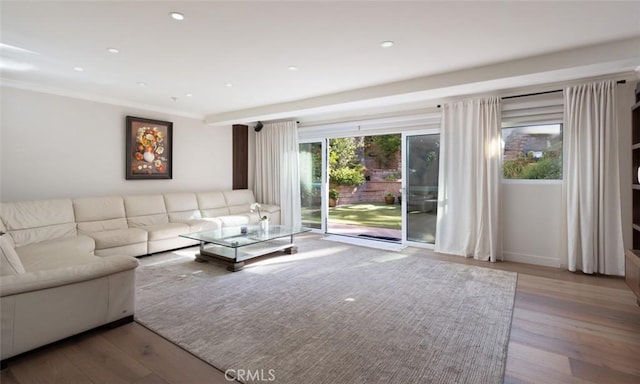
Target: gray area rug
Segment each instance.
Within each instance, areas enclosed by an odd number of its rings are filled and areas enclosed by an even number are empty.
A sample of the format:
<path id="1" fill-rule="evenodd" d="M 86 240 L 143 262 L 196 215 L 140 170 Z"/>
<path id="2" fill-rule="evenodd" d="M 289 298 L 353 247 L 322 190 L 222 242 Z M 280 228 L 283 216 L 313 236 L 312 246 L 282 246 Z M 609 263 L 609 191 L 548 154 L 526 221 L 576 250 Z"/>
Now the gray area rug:
<path id="1" fill-rule="evenodd" d="M 140 323 L 223 371 L 244 373 L 241 381 L 247 383 L 325 384 L 332 383 L 503 383 L 504 373 L 517 277 L 515 273 L 443 262 L 419 256 L 421 252 L 392 252 L 321 240 L 316 237 L 306 237 L 296 241 L 300 250 L 297 254 L 266 258 L 248 266 L 241 272 L 231 273 L 219 264 L 193 262 L 196 247 L 143 258 L 137 272 L 136 320 Z"/>

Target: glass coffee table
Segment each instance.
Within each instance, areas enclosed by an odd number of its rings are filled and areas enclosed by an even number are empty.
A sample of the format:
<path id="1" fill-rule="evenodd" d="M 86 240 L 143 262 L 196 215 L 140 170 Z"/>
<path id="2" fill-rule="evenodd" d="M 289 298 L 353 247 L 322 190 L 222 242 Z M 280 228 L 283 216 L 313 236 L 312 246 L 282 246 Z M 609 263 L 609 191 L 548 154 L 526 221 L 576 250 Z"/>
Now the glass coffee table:
<path id="1" fill-rule="evenodd" d="M 243 269 L 246 260 L 272 253 L 282 251 L 287 254 L 293 254 L 297 252 L 297 248 L 294 244 L 294 236 L 312 230 L 305 227 L 292 227 L 277 225 L 269 225 L 267 229 L 262 229 L 260 225 L 245 225 L 247 226 L 231 227 L 179 235 L 185 238 L 196 240 L 200 242 L 200 251 L 196 256 L 196 261 L 205 262 L 212 260 L 221 261 L 228 264 L 227 269 L 234 272 Z"/>

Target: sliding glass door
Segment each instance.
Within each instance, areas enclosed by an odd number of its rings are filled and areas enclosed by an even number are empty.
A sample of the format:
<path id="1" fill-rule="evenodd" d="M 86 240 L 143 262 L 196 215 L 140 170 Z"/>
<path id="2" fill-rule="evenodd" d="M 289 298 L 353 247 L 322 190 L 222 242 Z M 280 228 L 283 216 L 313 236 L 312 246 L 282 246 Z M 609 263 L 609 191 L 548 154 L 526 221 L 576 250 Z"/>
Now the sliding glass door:
<path id="1" fill-rule="evenodd" d="M 397 133 L 387 134 L 330 138 L 328 151 L 329 203 L 326 232 L 333 235 L 348 236 L 362 239 L 395 242 L 401 242 L 401 208 L 397 197 L 401 187 L 401 134 Z"/>
<path id="2" fill-rule="evenodd" d="M 431 129 L 403 133 L 351 138 L 360 140 L 362 146 L 355 145 L 353 151 L 344 148 L 337 139 L 322 139 L 299 143 L 302 224 L 323 233 L 362 237 L 375 240 L 398 241 L 411 245 L 431 247 L 435 242 L 438 201 L 438 184 L 440 137 L 439 129 Z M 362 161 L 352 161 L 351 157 Z M 395 136 L 402 143 L 397 143 Z M 386 155 L 383 149 L 388 149 Z"/>
<path id="3" fill-rule="evenodd" d="M 402 204 L 403 216 L 403 242 L 419 244 L 435 244 L 437 213 L 440 136 L 436 129 L 419 134 L 412 133 L 403 135 L 403 152 L 405 156 L 403 171 L 403 200 Z"/>
<path id="4" fill-rule="evenodd" d="M 302 225 L 314 229 L 322 229 L 324 200 L 323 186 L 324 186 L 323 178 L 324 170 L 323 163 L 324 143 L 323 141 L 312 142 L 299 144 L 300 178 Z"/>

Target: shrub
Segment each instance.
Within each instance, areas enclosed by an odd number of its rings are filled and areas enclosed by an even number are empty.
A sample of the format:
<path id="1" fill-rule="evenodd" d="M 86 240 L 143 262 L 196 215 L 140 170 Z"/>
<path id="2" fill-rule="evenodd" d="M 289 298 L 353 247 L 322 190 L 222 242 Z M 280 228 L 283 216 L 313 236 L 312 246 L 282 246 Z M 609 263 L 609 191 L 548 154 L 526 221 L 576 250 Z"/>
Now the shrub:
<path id="1" fill-rule="evenodd" d="M 386 135 L 371 136 L 367 137 L 368 155 L 375 157 L 379 165 L 388 168 L 393 162 L 397 153 L 401 150 L 401 134 L 390 134 Z"/>
<path id="2" fill-rule="evenodd" d="M 522 174 L 522 179 L 560 179 L 562 171 L 559 160 L 558 158 L 544 157 L 538 161 L 529 165 L 523 169 Z"/>
<path id="3" fill-rule="evenodd" d="M 507 179 L 561 179 L 562 173 L 561 158 L 551 153 L 545 153 L 541 159 L 537 159 L 528 153 L 526 157 L 521 155 L 520 158 L 504 161 L 503 166 L 503 176 Z"/>
<path id="4" fill-rule="evenodd" d="M 336 185 L 353 186 L 361 185 L 365 182 L 365 178 L 363 174 L 363 168 L 361 165 L 354 167 L 342 167 L 334 169 L 330 169 L 330 182 Z"/>

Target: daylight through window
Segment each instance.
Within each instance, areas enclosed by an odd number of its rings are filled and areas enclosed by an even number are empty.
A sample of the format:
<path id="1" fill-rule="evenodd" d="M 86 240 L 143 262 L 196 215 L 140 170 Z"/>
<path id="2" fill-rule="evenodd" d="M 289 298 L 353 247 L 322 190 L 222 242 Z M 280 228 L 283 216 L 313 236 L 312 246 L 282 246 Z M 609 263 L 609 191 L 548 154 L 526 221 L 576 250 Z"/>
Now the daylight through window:
<path id="1" fill-rule="evenodd" d="M 502 129 L 503 151 L 503 179 L 538 179 L 557 180 L 562 179 L 562 153 L 563 149 L 562 130 L 562 124 L 551 124 L 547 125 L 532 125 Z"/>

